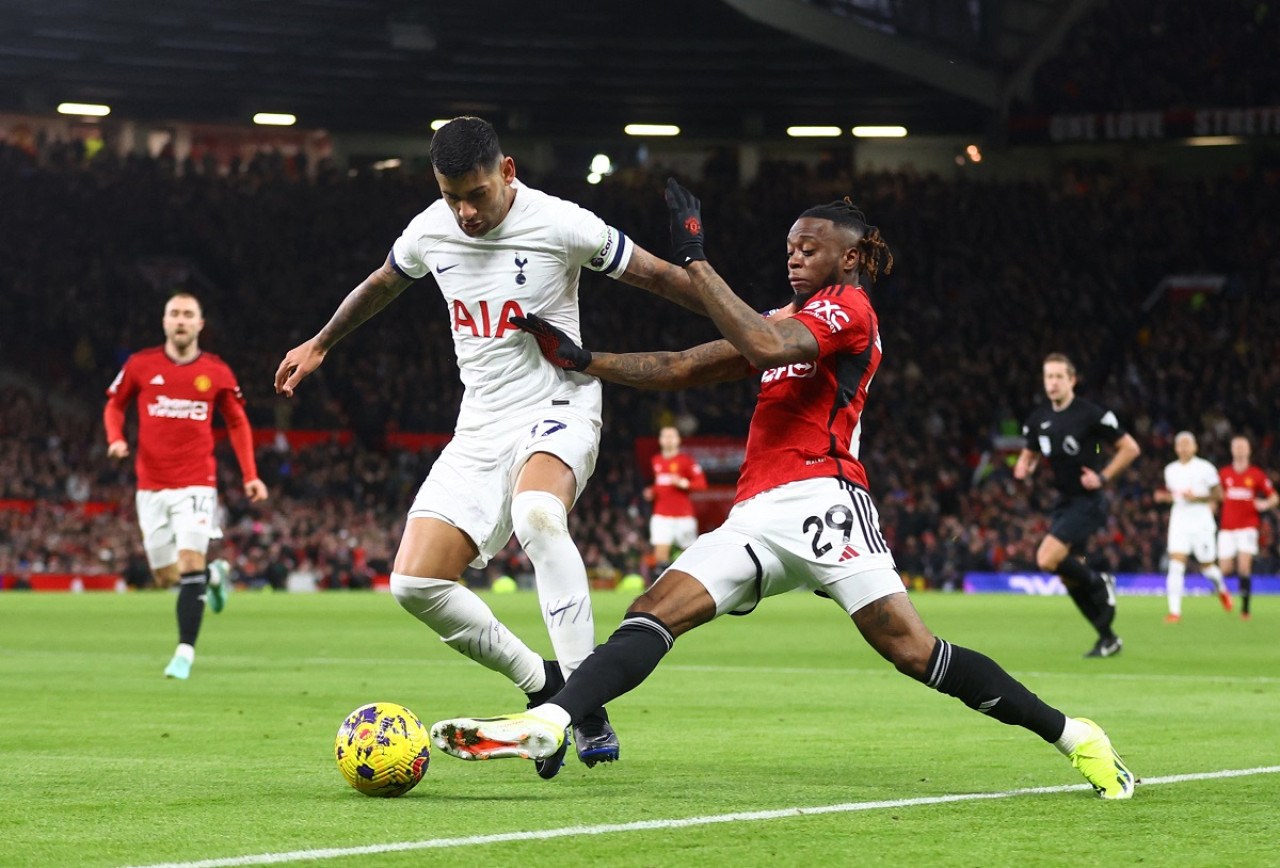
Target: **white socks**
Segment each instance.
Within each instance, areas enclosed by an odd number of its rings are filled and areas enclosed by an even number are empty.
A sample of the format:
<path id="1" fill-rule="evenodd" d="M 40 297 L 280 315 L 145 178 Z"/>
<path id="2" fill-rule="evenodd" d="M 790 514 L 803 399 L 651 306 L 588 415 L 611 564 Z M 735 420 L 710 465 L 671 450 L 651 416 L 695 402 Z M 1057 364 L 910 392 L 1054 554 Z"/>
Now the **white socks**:
<path id="1" fill-rule="evenodd" d="M 514 533 L 534 566 L 540 605 L 557 659 L 566 679 L 595 648 L 595 637 L 587 574 L 580 554 L 569 533 L 565 506 L 557 495 L 543 491 L 523 491 L 513 497 L 511 511 Z"/>
<path id="2" fill-rule="evenodd" d="M 1056 748 L 1064 755 L 1068 756 L 1078 747 L 1080 743 L 1089 738 L 1092 732 L 1088 725 L 1079 720 L 1067 717 L 1062 736 L 1054 743 Z"/>
<path id="3" fill-rule="evenodd" d="M 1186 564 L 1170 558 L 1167 569 L 1166 586 L 1169 614 L 1181 616 L 1181 603 L 1184 589 L 1186 568 Z"/>
<path id="4" fill-rule="evenodd" d="M 454 581 L 432 578 L 423 578 L 391 573 L 390 590 L 400 605 L 437 633 L 446 644 L 473 660 L 506 676 L 526 693 L 534 692 L 544 687 L 545 679 L 542 658 L 531 650 L 499 621 L 485 603 L 469 589 Z"/>
<path id="5" fill-rule="evenodd" d="M 1202 566 L 1201 570 L 1202 574 L 1214 584 L 1216 592 L 1221 593 L 1226 591 L 1223 574 L 1220 568 L 1217 564 L 1212 564 L 1208 566 Z"/>

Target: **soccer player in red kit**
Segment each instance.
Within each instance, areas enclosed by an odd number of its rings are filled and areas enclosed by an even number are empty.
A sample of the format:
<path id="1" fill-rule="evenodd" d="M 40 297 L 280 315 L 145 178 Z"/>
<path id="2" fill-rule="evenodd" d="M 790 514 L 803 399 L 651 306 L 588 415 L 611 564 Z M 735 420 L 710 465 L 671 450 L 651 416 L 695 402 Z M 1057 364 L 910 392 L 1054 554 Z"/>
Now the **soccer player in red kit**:
<path id="1" fill-rule="evenodd" d="M 911 604 L 886 542 L 858 455 L 863 407 L 882 354 L 878 320 L 864 287 L 892 267 L 892 257 L 878 230 L 848 200 L 806 209 L 787 237 L 787 265 L 795 314 L 764 319 L 736 296 L 704 259 L 699 201 L 672 179 L 666 190 L 676 261 L 685 265 L 709 315 L 726 339 L 681 352 L 612 354 L 587 352 L 554 327 L 530 316 L 522 320 L 550 361 L 616 382 L 659 390 L 744 378 L 759 371 L 761 384 L 732 511 L 721 527 L 700 537 L 629 610 L 620 627 L 586 659 L 557 694 L 529 711 L 492 718 L 461 718 L 437 722 L 431 729 L 432 742 L 442 751 L 463 759 L 543 756 L 559 749 L 565 725 L 591 709 L 638 686 L 656 667 L 680 635 L 725 613 L 750 613 L 764 598 L 804 586 L 840 604 L 868 643 L 901 672 L 1001 722 L 1024 727 L 1059 749 L 1105 799 L 1129 799 L 1136 782 L 1097 723 L 1051 708 L 987 656 L 933 636 Z M 831 740 L 815 732 L 817 743 Z"/>
<path id="2" fill-rule="evenodd" d="M 222 415 L 243 476 L 245 493 L 254 503 L 267 499 L 267 487 L 258 477 L 249 420 L 243 408 L 244 400 L 233 372 L 218 356 L 202 351 L 197 341 L 204 324 L 200 302 L 194 295 L 182 291 L 169 298 L 163 313 L 164 345 L 131 354 L 107 390 L 108 397 L 103 416 L 110 458 L 123 459 L 131 452 L 123 432 L 127 407 L 136 399 L 139 416 L 138 445 L 135 466 L 138 488 L 135 501 L 144 547 L 157 586 L 166 588 L 178 583 L 177 615 L 179 643 L 164 675 L 182 680 L 189 677 L 207 594 L 214 613 L 222 611 L 229 583 L 226 561 L 205 562 L 210 539 L 222 538 L 217 523 L 216 467 L 212 421 L 214 409 Z"/>
<path id="3" fill-rule="evenodd" d="M 696 513 L 690 492 L 706 490 L 707 482 L 702 469 L 690 455 L 680 451 L 681 439 L 679 432 L 674 426 L 664 426 L 659 433 L 659 453 L 652 458 L 651 466 L 654 484 L 645 490 L 645 497 L 653 502 L 650 524 L 650 539 L 655 559 L 655 576 L 660 576 L 670 564 L 670 553 L 673 545 L 686 550 L 698 536 Z"/>
<path id="4" fill-rule="evenodd" d="M 1224 575 L 1237 574 L 1241 599 L 1241 617 L 1250 620 L 1252 566 L 1253 558 L 1258 552 L 1260 513 L 1273 509 L 1280 503 L 1280 495 L 1264 472 L 1251 463 L 1251 444 L 1247 437 L 1236 435 L 1230 442 L 1232 463 L 1219 469 L 1219 476 L 1223 497 L 1219 519 L 1218 544 L 1219 565 Z"/>

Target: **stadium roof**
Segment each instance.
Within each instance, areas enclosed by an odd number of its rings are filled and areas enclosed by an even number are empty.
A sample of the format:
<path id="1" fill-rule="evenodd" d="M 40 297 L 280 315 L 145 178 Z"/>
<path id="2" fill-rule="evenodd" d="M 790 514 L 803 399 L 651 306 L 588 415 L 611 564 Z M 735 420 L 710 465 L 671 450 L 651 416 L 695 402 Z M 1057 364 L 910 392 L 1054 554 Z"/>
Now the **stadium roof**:
<path id="1" fill-rule="evenodd" d="M 49 112 L 61 101 L 107 103 L 116 115 L 138 119 L 245 123 L 255 111 L 293 112 L 303 126 L 343 130 L 423 131 L 433 119 L 475 112 L 505 127 L 561 137 L 597 136 L 630 121 L 676 123 L 693 135 L 769 137 L 791 124 L 902 124 L 917 132 L 983 132 L 996 116 L 1010 82 L 1022 77 L 1093 0 L 747 0 L 639 0 L 632 2 L 504 0 L 289 0 L 6 0 L 0 10 L 0 111 Z"/>

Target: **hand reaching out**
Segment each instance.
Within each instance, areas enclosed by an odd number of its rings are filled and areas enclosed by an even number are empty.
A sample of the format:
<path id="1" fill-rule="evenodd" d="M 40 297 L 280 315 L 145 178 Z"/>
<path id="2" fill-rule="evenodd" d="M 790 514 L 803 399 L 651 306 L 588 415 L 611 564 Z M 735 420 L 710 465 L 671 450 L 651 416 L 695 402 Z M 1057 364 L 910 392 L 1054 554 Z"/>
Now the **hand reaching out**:
<path id="1" fill-rule="evenodd" d="M 542 354 L 548 361 L 560 368 L 581 372 L 592 362 L 592 355 L 573 341 L 565 332 L 534 314 L 530 314 L 526 317 L 514 316 L 510 318 L 509 322 L 535 338 Z"/>

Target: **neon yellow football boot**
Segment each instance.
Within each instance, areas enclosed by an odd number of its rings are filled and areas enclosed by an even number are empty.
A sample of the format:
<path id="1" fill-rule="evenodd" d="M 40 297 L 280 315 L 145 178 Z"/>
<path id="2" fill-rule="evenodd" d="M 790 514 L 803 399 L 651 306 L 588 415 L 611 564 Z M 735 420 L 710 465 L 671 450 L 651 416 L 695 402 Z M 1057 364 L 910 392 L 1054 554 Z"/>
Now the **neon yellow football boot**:
<path id="1" fill-rule="evenodd" d="M 1127 799 L 1132 796 L 1136 781 L 1134 776 L 1114 749 L 1108 737 L 1099 725 L 1089 719 L 1077 718 L 1079 722 L 1086 724 L 1091 730 L 1092 735 L 1069 754 L 1073 767 L 1080 771 L 1103 799 L 1114 800 Z"/>

